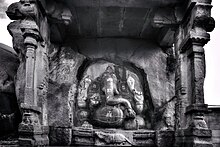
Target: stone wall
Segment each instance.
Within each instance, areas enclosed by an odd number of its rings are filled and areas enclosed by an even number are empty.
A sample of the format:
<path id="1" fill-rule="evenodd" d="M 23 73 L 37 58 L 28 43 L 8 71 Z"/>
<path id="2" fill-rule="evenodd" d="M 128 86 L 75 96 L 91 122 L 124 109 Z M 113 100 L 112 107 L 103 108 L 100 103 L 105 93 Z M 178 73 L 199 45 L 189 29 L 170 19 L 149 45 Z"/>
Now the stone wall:
<path id="1" fill-rule="evenodd" d="M 212 131 L 212 138 L 213 146 L 216 147 L 220 146 L 220 106 L 209 106 L 209 112 L 210 113 L 206 114 L 206 119 L 209 129 L 213 130 Z"/>
<path id="2" fill-rule="evenodd" d="M 82 64 L 84 57 L 76 52 L 72 49 L 68 47 L 62 47 L 51 44 L 49 52 L 49 80 L 47 100 L 48 108 L 48 121 L 50 128 L 50 132 L 49 136 L 51 145 L 69 145 L 71 142 L 72 132 L 71 134 L 71 129 L 73 125 L 74 100 L 77 89 L 76 88 L 78 82 L 76 77 L 79 66 Z"/>

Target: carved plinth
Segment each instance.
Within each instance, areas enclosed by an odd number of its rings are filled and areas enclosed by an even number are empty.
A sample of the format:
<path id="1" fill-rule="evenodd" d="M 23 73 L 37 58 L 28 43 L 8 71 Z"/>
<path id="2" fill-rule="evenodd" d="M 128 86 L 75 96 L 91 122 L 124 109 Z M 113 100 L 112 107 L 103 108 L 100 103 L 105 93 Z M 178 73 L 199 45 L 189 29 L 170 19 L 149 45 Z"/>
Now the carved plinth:
<path id="1" fill-rule="evenodd" d="M 48 129 L 45 127 L 41 126 L 40 122 L 39 121 L 39 115 L 41 112 L 39 107 L 27 105 L 25 104 L 21 104 L 21 108 L 23 112 L 22 121 L 19 125 L 18 132 L 19 130 L 19 145 L 24 146 L 35 146 L 44 145 L 48 145 L 49 143 L 47 135 L 48 133 Z"/>
<path id="2" fill-rule="evenodd" d="M 147 146 L 151 147 L 155 146 L 155 131 L 145 130 L 138 130 L 140 131 L 135 131 L 133 134 L 133 141 L 136 146 Z"/>
<path id="3" fill-rule="evenodd" d="M 205 129 L 188 128 L 186 129 L 184 129 L 178 130 L 176 138 L 175 147 L 211 147 L 214 145 L 211 142 L 211 138 L 212 134 L 211 130 Z"/>
<path id="4" fill-rule="evenodd" d="M 94 131 L 91 129 L 90 129 L 74 128 L 73 131 L 73 135 L 72 144 L 75 145 L 84 145 L 88 146 L 92 145 L 91 146 L 95 144 L 94 135 Z"/>
<path id="5" fill-rule="evenodd" d="M 137 130 L 133 131 L 114 129 L 95 129 L 79 127 L 75 127 L 73 130 L 73 134 L 72 145 L 77 145 L 96 146 L 145 146 L 154 147 L 155 145 L 155 131 L 149 130 Z"/>

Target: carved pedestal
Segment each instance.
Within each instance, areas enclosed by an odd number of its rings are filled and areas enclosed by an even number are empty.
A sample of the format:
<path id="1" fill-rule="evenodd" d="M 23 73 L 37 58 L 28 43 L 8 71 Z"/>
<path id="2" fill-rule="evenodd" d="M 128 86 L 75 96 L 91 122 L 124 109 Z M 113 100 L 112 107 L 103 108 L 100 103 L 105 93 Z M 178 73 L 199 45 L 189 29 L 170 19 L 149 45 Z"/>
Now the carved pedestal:
<path id="1" fill-rule="evenodd" d="M 73 129 L 73 135 L 72 144 L 75 145 L 97 146 L 144 146 L 153 147 L 157 145 L 155 143 L 156 135 L 155 131 L 147 130 L 143 130 L 129 131 L 113 129 L 91 129 L 79 127 L 77 127 Z M 162 147 L 162 144 L 160 144 L 160 147 Z"/>
<path id="2" fill-rule="evenodd" d="M 19 129 L 18 130 L 20 135 L 19 136 L 19 145 L 26 146 L 38 146 L 47 145 L 49 144 L 47 135 L 48 133 L 48 129 L 44 127 L 40 124 L 39 117 L 38 115 L 41 113 L 39 107 L 28 105 L 22 104 L 21 107 L 23 111 L 22 121 L 19 125 Z"/>

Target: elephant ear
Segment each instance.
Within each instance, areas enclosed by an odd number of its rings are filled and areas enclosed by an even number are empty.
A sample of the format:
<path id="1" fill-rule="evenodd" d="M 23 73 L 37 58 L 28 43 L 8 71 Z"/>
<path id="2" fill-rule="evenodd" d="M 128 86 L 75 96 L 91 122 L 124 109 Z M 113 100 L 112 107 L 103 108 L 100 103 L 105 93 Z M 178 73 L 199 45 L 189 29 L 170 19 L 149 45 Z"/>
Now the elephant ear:
<path id="1" fill-rule="evenodd" d="M 0 69 L 5 71 L 12 80 L 16 74 L 19 64 L 19 60 L 17 55 L 13 48 L 10 47 L 4 44 L 0 43 Z"/>

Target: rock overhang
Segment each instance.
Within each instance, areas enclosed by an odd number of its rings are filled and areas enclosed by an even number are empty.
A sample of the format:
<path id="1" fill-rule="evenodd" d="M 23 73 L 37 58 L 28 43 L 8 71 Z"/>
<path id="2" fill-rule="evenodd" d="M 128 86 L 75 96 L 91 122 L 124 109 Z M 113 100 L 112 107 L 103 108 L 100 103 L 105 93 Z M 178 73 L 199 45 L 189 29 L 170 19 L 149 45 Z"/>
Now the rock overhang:
<path id="1" fill-rule="evenodd" d="M 54 31 L 52 33 L 52 40 L 55 42 L 70 42 L 76 38 L 130 38 L 141 39 L 154 40 L 160 44 L 165 44 L 169 46 L 173 45 L 173 41 L 172 37 L 169 37 L 169 43 L 161 43 L 161 36 L 173 36 L 175 31 L 171 31 L 170 28 L 175 28 L 179 22 L 181 18 L 180 19 L 177 13 L 177 8 L 182 7 L 182 3 L 184 3 L 187 1 L 173 0 L 107 0 L 85 0 L 81 1 L 75 0 L 69 0 L 65 1 L 57 0 L 56 1 L 46 0 L 45 5 L 47 12 L 50 24 Z M 67 13 L 66 9 L 68 9 L 68 13 L 72 13 L 67 16 L 72 20 L 68 23 L 62 23 L 56 20 L 61 20 L 63 16 L 63 12 Z M 54 11 L 58 15 L 54 15 Z M 53 17 L 51 14 L 53 13 Z"/>

